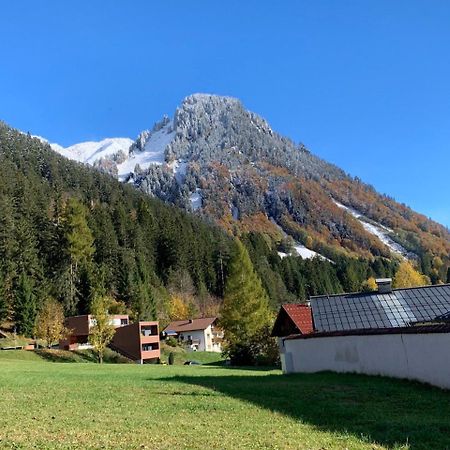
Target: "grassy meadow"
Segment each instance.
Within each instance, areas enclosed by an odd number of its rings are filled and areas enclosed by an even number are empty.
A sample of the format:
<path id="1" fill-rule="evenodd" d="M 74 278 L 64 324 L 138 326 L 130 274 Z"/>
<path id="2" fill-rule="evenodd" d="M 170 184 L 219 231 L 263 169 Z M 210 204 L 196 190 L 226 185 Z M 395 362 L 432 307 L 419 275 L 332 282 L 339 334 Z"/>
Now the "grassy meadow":
<path id="1" fill-rule="evenodd" d="M 237 369 L 205 364 L 201 366 L 170 366 L 119 364 L 98 364 L 82 362 L 59 363 L 35 352 L 17 351 L 0 351 L 0 448 L 75 449 L 108 448 L 134 449 L 363 449 L 399 448 L 412 449 L 450 449 L 450 393 L 416 383 L 383 378 L 325 373 L 320 374 L 283 376 L 278 370 Z M 196 358 L 208 361 L 212 357 L 199 354 Z"/>

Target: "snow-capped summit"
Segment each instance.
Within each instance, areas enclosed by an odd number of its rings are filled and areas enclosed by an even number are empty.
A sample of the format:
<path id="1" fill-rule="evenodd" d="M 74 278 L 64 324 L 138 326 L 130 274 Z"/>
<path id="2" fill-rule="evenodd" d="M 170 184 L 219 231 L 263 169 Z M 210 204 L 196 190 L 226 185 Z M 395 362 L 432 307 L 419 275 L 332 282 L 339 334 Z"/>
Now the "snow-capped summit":
<path id="1" fill-rule="evenodd" d="M 100 141 L 89 141 L 80 143 L 64 148 L 56 144 L 50 144 L 53 149 L 62 155 L 73 160 L 84 163 L 93 164 L 100 159 L 116 155 L 121 152 L 128 154 L 129 149 L 134 142 L 128 138 L 107 138 Z"/>

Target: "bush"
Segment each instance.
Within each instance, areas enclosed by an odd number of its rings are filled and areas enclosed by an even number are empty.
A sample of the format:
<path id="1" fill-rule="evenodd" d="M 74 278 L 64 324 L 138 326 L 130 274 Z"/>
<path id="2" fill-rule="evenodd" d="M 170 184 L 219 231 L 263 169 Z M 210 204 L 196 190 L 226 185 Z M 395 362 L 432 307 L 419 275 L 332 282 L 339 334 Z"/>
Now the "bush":
<path id="1" fill-rule="evenodd" d="M 168 358 L 168 363 L 169 365 L 173 365 L 174 363 L 175 356 L 173 352 L 170 352 Z"/>
<path id="2" fill-rule="evenodd" d="M 166 344 L 171 347 L 177 347 L 178 345 L 178 341 L 173 337 L 168 337 L 165 341 Z"/>
<path id="3" fill-rule="evenodd" d="M 280 364 L 278 347 L 276 342 L 276 338 L 270 336 L 270 327 L 265 327 L 260 333 L 249 340 L 249 342 L 229 345 L 225 351 L 225 355 L 229 357 L 232 365 L 241 366 L 248 365 L 261 366 L 279 366 Z"/>

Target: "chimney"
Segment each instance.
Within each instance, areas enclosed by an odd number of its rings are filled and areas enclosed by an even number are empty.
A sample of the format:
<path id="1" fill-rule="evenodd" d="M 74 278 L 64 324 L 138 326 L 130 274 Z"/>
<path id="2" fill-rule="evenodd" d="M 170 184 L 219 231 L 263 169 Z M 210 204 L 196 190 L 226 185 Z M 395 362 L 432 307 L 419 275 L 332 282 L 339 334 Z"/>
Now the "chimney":
<path id="1" fill-rule="evenodd" d="M 378 287 L 378 293 L 384 294 L 392 292 L 392 279 L 390 278 L 379 278 L 381 279 L 376 279 L 376 283 Z"/>

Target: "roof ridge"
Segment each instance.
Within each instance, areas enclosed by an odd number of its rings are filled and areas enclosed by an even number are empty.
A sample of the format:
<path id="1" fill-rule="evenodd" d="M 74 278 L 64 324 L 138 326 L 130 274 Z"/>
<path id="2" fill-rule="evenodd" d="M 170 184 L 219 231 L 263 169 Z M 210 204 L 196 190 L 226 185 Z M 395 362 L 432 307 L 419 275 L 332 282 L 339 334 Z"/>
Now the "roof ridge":
<path id="1" fill-rule="evenodd" d="M 391 292 L 381 293 L 377 291 L 370 291 L 366 292 L 360 291 L 346 293 L 346 292 L 342 293 L 332 294 L 325 294 L 310 296 L 309 299 L 323 298 L 338 297 L 356 295 L 384 295 L 388 294 L 392 292 L 410 290 L 429 288 L 450 287 L 450 283 L 446 283 L 442 284 L 417 286 L 411 287 L 393 288 Z"/>

